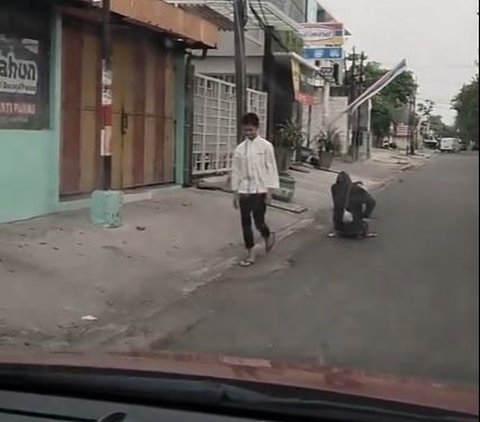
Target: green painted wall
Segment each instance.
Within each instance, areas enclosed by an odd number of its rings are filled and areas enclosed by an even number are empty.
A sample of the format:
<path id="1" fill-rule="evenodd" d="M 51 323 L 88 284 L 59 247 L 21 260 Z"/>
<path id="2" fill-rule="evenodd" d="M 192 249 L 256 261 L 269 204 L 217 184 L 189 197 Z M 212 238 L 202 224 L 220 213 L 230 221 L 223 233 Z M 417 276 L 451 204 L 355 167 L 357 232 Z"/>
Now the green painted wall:
<path id="1" fill-rule="evenodd" d="M 52 23 L 50 101 L 50 129 L 41 131 L 27 130 L 0 130 L 0 223 L 22 220 L 54 212 L 85 207 L 90 204 L 90 200 L 84 200 L 68 202 L 59 202 L 59 195 L 61 122 L 61 44 L 62 24 L 60 14 L 56 13 Z M 185 166 L 190 164 L 186 156 L 185 104 L 186 96 L 186 55 L 181 52 L 176 57 L 176 100 L 175 155 L 175 183 L 181 185 L 185 182 Z"/>
<path id="2" fill-rule="evenodd" d="M 5 222 L 25 219 L 55 211 L 58 205 L 59 190 L 59 151 L 60 129 L 61 59 L 61 19 L 57 14 L 52 21 L 52 50 L 50 94 L 51 119 L 50 130 L 37 131 L 31 130 L 0 130 L 0 223 Z"/>
<path id="3" fill-rule="evenodd" d="M 185 145 L 186 141 L 185 120 L 185 109 L 186 87 L 185 81 L 186 71 L 186 57 L 182 52 L 176 56 L 175 70 L 176 82 L 176 99 L 175 122 L 175 183 L 182 185 L 185 181 L 185 176 L 184 171 L 186 163 L 185 162 Z"/>

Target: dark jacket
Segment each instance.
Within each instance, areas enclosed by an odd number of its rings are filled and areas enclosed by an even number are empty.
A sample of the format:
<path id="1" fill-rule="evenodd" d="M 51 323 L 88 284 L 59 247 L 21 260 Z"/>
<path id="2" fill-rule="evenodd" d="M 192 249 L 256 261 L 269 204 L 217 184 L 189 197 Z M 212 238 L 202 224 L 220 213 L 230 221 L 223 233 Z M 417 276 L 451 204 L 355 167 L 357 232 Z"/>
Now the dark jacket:
<path id="1" fill-rule="evenodd" d="M 366 224 L 362 219 L 370 217 L 376 203 L 372 196 L 367 192 L 360 182 L 352 182 L 350 176 L 345 172 L 341 172 L 338 176 L 335 184 L 331 188 L 332 197 L 334 205 L 333 219 L 335 231 L 353 235 L 366 234 Z M 343 222 L 343 217 L 344 207 L 353 214 L 353 222 L 347 224 Z M 350 188 L 350 192 L 347 201 L 347 195 Z"/>

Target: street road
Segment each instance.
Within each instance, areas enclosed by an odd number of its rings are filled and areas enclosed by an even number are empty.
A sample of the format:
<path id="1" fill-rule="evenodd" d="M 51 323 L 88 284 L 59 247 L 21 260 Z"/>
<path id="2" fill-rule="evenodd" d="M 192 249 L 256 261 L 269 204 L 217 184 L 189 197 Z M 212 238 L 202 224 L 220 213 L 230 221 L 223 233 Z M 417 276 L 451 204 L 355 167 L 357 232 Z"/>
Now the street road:
<path id="1" fill-rule="evenodd" d="M 358 368 L 389 373 L 419 376 L 442 381 L 478 386 L 478 159 L 478 155 L 459 154 L 433 157 L 423 169 L 405 172 L 402 178 L 377 195 L 378 205 L 372 227 L 381 234 L 379 238 L 359 241 L 325 238 L 328 227 L 316 227 L 283 243 L 253 269 L 235 269 L 222 281 L 209 285 L 192 295 L 182 307 L 195 310 L 202 317 L 175 337 L 157 344 L 156 348 L 178 351 L 223 353 L 246 357 L 263 357 L 295 362 L 314 361 L 323 364 Z"/>

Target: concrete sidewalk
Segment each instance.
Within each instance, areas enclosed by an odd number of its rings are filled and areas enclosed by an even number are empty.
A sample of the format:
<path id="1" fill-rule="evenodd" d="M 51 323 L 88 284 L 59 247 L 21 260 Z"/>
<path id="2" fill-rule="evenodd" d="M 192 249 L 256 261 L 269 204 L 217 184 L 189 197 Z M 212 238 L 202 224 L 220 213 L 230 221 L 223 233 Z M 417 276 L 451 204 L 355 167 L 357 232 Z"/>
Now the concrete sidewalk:
<path id="1" fill-rule="evenodd" d="M 0 347 L 30 347 L 52 349 L 68 348 L 70 340 L 82 333 L 98 329 L 106 337 L 117 328 L 115 321 L 141 318 L 146 313 L 160 310 L 184 297 L 203 284 L 215 279 L 225 270 L 236 263 L 242 250 L 240 223 L 237 213 L 232 207 L 232 196 L 224 192 L 179 188 L 175 189 L 159 189 L 152 192 L 152 199 L 125 205 L 125 225 L 118 229 L 100 229 L 90 225 L 88 210 L 65 212 L 28 221 L 0 226 Z M 337 175 L 332 172 L 312 170 L 308 173 L 292 172 L 296 180 L 295 203 L 307 208 L 305 212 L 298 214 L 271 208 L 268 212 L 268 221 L 280 240 L 312 221 L 321 212 L 331 208 L 330 187 Z M 401 168 L 396 164 L 370 161 L 351 164 L 335 163 L 334 170 L 344 169 L 350 172 L 355 180 L 363 180 L 368 189 L 378 188 L 395 175 Z"/>

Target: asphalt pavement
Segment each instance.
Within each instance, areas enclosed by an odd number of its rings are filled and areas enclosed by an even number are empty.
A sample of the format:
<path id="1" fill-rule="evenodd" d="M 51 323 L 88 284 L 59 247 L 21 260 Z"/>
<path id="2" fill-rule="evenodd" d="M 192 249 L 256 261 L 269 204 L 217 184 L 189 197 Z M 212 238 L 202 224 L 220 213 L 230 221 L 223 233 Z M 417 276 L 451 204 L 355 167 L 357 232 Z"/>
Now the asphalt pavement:
<path id="1" fill-rule="evenodd" d="M 452 383 L 478 387 L 479 320 L 478 305 L 478 154 L 459 154 L 433 157 L 425 168 L 405 172 L 402 177 L 377 195 L 377 205 L 371 227 L 381 235 L 377 239 L 359 240 L 326 239 L 327 226 L 319 224 L 285 242 L 251 269 L 234 269 L 225 278 L 202 289 L 186 299 L 181 308 L 197 315 L 189 326 L 155 345 L 157 349 L 194 352 L 222 353 L 245 357 L 260 357 L 293 362 L 313 361 L 326 365 L 360 368 L 378 372 L 417 376 Z"/>

